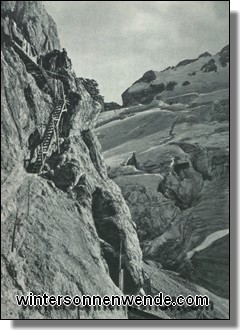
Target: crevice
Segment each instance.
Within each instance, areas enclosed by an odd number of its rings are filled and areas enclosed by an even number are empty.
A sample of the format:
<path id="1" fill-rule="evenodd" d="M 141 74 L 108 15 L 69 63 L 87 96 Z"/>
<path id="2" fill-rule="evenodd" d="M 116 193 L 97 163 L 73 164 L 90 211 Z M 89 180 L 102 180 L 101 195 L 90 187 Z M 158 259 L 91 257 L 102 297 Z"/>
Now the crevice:
<path id="1" fill-rule="evenodd" d="M 197 145 L 192 144 L 184 142 L 172 142 L 171 145 L 175 145 L 182 149 L 182 151 L 189 155 L 191 158 L 192 162 L 192 166 L 195 171 L 201 175 L 204 181 L 206 180 L 211 181 L 212 179 L 212 177 L 208 170 L 207 165 L 205 171 L 201 171 L 198 167 L 196 163 L 196 158 L 202 155 L 200 154 L 206 152 L 206 150 L 202 148 L 201 148 Z"/>
<path id="2" fill-rule="evenodd" d="M 166 189 L 164 184 L 165 184 L 164 179 L 159 185 L 157 189 L 158 192 L 162 193 L 164 197 L 171 200 L 175 202 L 176 206 L 181 210 L 185 210 L 191 207 L 193 201 L 186 204 L 180 199 L 175 191 L 171 189 L 172 190 L 167 193 L 166 194 Z"/>
<path id="3" fill-rule="evenodd" d="M 98 235 L 101 240 L 101 244 L 102 252 L 104 258 L 107 263 L 109 270 L 109 274 L 116 286 L 119 286 L 119 263 L 120 243 L 122 240 L 122 249 L 121 253 L 122 257 L 122 267 L 124 270 L 124 293 L 132 293 L 136 292 L 136 285 L 126 265 L 127 257 L 125 252 L 124 243 L 124 232 L 117 226 L 115 217 L 117 216 L 117 212 L 111 195 L 107 191 L 103 191 L 101 188 L 97 187 L 92 196 L 92 212 L 95 225 Z"/>
<path id="4" fill-rule="evenodd" d="M 179 174 L 181 170 L 185 170 L 190 168 L 190 166 L 188 162 L 184 162 L 179 164 L 174 164 L 174 167 L 173 167 L 176 174 L 179 175 Z"/>

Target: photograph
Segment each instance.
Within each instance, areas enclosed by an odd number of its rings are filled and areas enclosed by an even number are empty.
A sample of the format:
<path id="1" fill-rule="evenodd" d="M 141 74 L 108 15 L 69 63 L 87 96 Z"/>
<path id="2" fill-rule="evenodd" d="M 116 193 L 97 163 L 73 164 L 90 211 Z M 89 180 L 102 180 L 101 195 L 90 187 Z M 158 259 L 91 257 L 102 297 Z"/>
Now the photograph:
<path id="1" fill-rule="evenodd" d="M 17 328 L 19 320 L 31 321 L 40 320 L 69 320 L 113 320 L 112 325 L 119 320 L 149 320 L 160 327 L 163 322 L 197 321 L 197 325 L 203 325 L 206 320 L 230 320 L 230 267 L 235 261 L 232 248 L 230 261 L 230 160 L 230 1 L 1 1 L 1 320 L 12 320 Z"/>

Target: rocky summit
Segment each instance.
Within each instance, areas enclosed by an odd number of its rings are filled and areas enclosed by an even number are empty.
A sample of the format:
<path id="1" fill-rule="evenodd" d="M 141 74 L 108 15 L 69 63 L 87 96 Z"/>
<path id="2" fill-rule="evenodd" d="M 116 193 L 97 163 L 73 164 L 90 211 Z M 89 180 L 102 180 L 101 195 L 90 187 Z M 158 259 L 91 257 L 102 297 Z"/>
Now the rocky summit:
<path id="1" fill-rule="evenodd" d="M 150 70 L 123 93 L 123 107 L 114 102 L 104 103 L 95 80 L 77 76 L 66 49 L 62 49 L 55 23 L 46 11 L 42 1 L 2 1 L 1 42 L 2 51 L 1 60 L 2 141 L 1 176 L 2 247 L 1 251 L 2 269 L 2 299 L 1 318 L 6 319 L 115 319 L 136 318 L 137 311 L 127 311 L 121 308 L 102 308 L 20 307 L 16 305 L 15 295 L 37 294 L 62 295 L 87 295 L 155 294 L 160 291 L 171 296 L 204 294 L 209 296 L 212 305 L 205 310 L 190 308 L 160 310 L 149 312 L 148 317 L 164 319 L 227 319 L 229 314 L 228 270 L 229 256 L 228 246 L 229 226 L 228 210 L 229 102 L 228 80 L 229 60 L 228 45 L 215 55 L 205 52 L 196 59 L 188 59 L 161 72 Z"/>

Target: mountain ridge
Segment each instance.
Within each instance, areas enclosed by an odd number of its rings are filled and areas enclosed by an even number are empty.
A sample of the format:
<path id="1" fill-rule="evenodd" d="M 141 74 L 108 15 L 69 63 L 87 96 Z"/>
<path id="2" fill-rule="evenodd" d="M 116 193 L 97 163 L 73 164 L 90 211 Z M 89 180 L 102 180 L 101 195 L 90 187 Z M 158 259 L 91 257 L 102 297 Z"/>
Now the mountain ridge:
<path id="1" fill-rule="evenodd" d="M 156 99 L 165 101 L 169 97 L 177 96 L 183 94 L 194 92 L 202 93 L 212 91 L 218 89 L 227 88 L 227 77 L 229 73 L 228 65 L 229 61 L 229 45 L 225 45 L 219 52 L 212 56 L 208 51 L 201 54 L 195 59 L 186 59 L 181 61 L 175 66 L 168 67 L 161 71 L 156 71 L 150 70 L 144 73 L 142 77 L 136 81 L 122 93 L 123 107 L 131 106 L 141 104 L 149 104 Z"/>

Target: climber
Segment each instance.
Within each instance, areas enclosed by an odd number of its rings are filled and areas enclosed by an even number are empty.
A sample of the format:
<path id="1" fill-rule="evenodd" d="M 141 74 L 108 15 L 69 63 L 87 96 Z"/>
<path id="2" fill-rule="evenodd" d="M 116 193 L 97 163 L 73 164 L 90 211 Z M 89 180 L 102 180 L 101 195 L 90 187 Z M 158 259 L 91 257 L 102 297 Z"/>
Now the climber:
<path id="1" fill-rule="evenodd" d="M 28 148 L 30 151 L 30 162 L 31 160 L 34 156 L 35 150 L 37 146 L 41 143 L 41 136 L 38 129 L 34 129 L 36 130 L 34 132 L 30 134 L 28 141 Z"/>
<path id="2" fill-rule="evenodd" d="M 61 54 L 61 58 L 62 68 L 66 68 L 64 69 L 68 68 L 68 59 L 67 52 L 65 48 L 64 47 Z"/>

